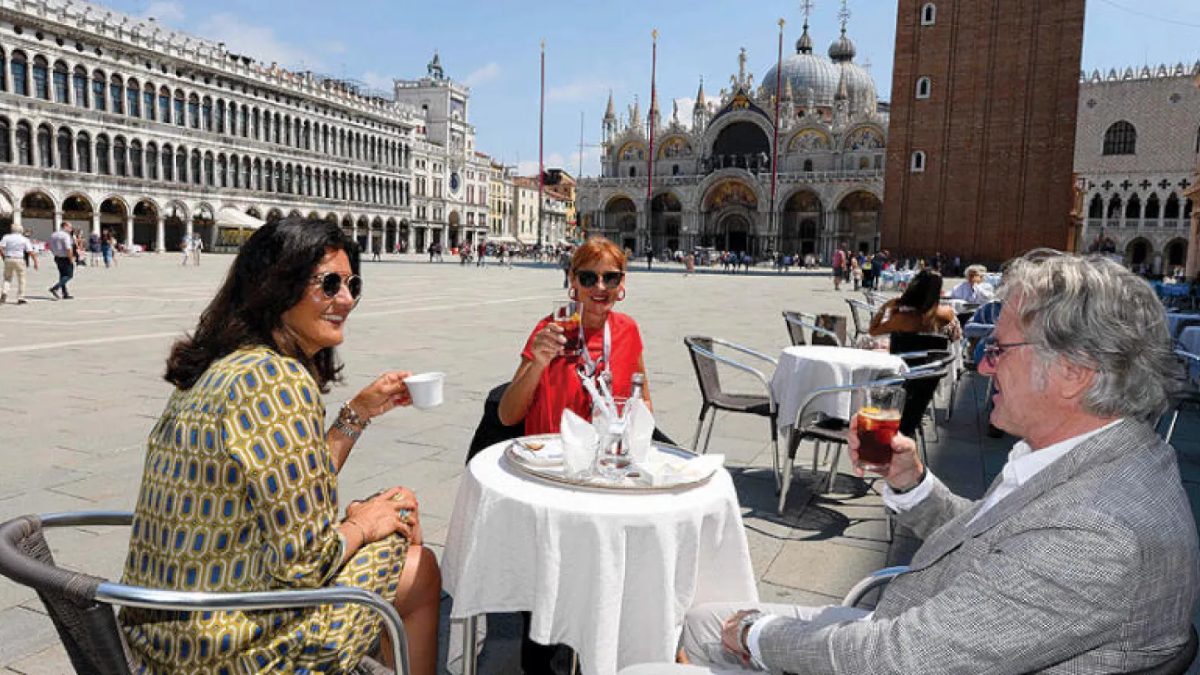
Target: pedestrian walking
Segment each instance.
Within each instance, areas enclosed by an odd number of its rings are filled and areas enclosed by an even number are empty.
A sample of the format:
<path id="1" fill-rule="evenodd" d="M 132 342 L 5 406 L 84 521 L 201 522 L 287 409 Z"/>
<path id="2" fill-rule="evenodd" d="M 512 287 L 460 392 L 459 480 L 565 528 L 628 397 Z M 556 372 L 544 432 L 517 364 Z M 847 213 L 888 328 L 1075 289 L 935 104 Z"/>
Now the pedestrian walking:
<path id="1" fill-rule="evenodd" d="M 477 256 L 476 267 L 486 267 L 485 261 L 487 250 L 487 244 L 481 241 L 477 246 Z"/>
<path id="2" fill-rule="evenodd" d="M 197 234 L 193 234 L 192 239 L 192 251 L 194 264 L 199 267 L 200 261 L 200 255 L 204 247 L 203 238 Z"/>
<path id="3" fill-rule="evenodd" d="M 695 273 L 695 254 L 690 252 L 685 255 L 684 261 L 685 263 L 685 277 Z"/>
<path id="4" fill-rule="evenodd" d="M 570 271 L 571 267 L 571 254 L 568 250 L 564 249 L 560 252 L 559 257 L 558 264 L 564 275 L 563 284 L 564 289 L 568 288 L 569 284 Z"/>
<path id="5" fill-rule="evenodd" d="M 835 291 L 839 290 L 844 277 L 847 257 L 846 252 L 844 249 L 845 244 L 839 244 L 838 249 L 834 252 L 832 262 L 832 271 Z"/>
<path id="6" fill-rule="evenodd" d="M 191 260 L 192 256 L 192 239 L 191 235 L 185 234 L 181 241 L 181 252 L 182 256 L 181 261 L 181 266 L 187 266 Z"/>
<path id="7" fill-rule="evenodd" d="M 102 253 L 104 257 L 106 269 L 111 265 L 115 267 L 117 263 L 115 254 L 117 251 L 117 242 L 115 237 L 110 230 L 104 236 L 102 247 Z"/>
<path id="8" fill-rule="evenodd" d="M 13 223 L 10 228 L 10 233 L 0 239 L 0 253 L 3 257 L 4 264 L 3 283 L 0 289 L 0 303 L 6 302 L 11 283 L 15 280 L 17 288 L 17 304 L 26 304 L 25 296 L 26 284 L 26 259 L 32 259 L 34 269 L 38 270 L 38 260 L 32 243 L 24 234 L 23 227 L 19 224 Z"/>
<path id="9" fill-rule="evenodd" d="M 48 289 L 55 299 L 74 299 L 67 289 L 67 283 L 73 278 L 75 265 L 75 252 L 73 234 L 73 226 L 69 223 L 63 223 L 62 227 L 50 236 L 49 246 L 59 273 L 59 278 L 57 283 Z"/>
<path id="10" fill-rule="evenodd" d="M 646 252 L 647 270 L 651 270 L 654 257 L 654 251 L 652 247 L 647 247 Z"/>
<path id="11" fill-rule="evenodd" d="M 88 237 L 89 264 L 93 267 L 98 267 L 101 259 L 101 238 L 99 232 L 93 231 Z"/>

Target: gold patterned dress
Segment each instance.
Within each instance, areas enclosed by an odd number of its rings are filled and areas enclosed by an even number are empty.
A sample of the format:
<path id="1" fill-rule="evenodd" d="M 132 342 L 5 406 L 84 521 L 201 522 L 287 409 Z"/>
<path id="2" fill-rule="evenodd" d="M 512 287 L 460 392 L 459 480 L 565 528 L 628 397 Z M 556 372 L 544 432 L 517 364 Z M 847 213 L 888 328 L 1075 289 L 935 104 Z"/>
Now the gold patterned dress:
<path id="1" fill-rule="evenodd" d="M 264 347 L 243 348 L 213 363 L 192 389 L 175 391 L 150 436 L 123 579 L 124 583 L 181 591 L 240 592 L 345 585 L 368 589 L 393 601 L 409 542 L 396 535 L 362 548 L 343 566 L 344 541 L 337 530 L 337 478 L 324 435 L 324 408 L 316 382 L 298 362 Z M 125 608 L 118 617 L 138 672 L 215 674 L 348 672 L 374 645 L 382 625 L 372 612 L 355 604 L 291 610 L 182 613 Z"/>

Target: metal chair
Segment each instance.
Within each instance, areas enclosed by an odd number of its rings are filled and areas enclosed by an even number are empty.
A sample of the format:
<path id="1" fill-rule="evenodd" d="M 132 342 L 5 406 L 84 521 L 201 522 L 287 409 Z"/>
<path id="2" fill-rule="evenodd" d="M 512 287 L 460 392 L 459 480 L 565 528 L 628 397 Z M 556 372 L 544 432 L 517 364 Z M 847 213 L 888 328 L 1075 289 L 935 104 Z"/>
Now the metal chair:
<path id="1" fill-rule="evenodd" d="M 815 315 L 784 310 L 783 315 L 793 346 L 810 344 L 817 345 L 844 346 L 841 339 L 837 333 L 824 327 L 817 325 Z M 810 336 L 806 340 L 805 331 L 809 332 Z"/>
<path id="2" fill-rule="evenodd" d="M 1182 364 L 1182 380 L 1178 382 L 1179 390 L 1172 396 L 1171 407 L 1168 413 L 1171 417 L 1164 438 L 1164 442 L 1171 443 L 1180 412 L 1185 409 L 1200 409 L 1200 356 L 1176 348 L 1175 353 Z"/>
<path id="3" fill-rule="evenodd" d="M 778 365 L 777 360 L 750 348 L 718 338 L 699 336 L 685 336 L 684 342 L 688 349 L 696 374 L 702 397 L 702 404 L 692 446 L 697 452 L 706 453 L 715 422 L 717 410 L 735 413 L 751 414 L 766 417 L 769 423 L 773 448 L 773 469 L 778 487 L 780 482 L 777 416 L 777 406 L 772 393 L 769 378 L 762 371 L 715 352 L 714 348 L 718 345 L 769 363 L 774 367 Z M 722 388 L 717 365 L 724 365 L 753 376 L 762 383 L 766 395 L 727 393 Z M 709 409 L 714 411 L 702 446 L 698 443 Z"/>
<path id="4" fill-rule="evenodd" d="M 0 524 L 0 574 L 18 583 L 36 590 L 54 625 L 76 672 L 82 674 L 127 675 L 131 672 L 122 635 L 112 606 L 124 606 L 184 612 L 284 609 L 347 603 L 364 605 L 380 615 L 390 638 L 397 674 L 408 674 L 408 649 L 403 624 L 394 606 L 378 595 L 362 589 L 348 587 L 233 593 L 185 592 L 147 588 L 116 583 L 85 573 L 72 571 L 56 565 L 44 535 L 44 529 L 61 527 L 131 526 L 132 512 L 98 511 L 26 515 Z M 369 660 L 363 666 L 377 671 L 383 667 Z"/>
<path id="5" fill-rule="evenodd" d="M 876 570 L 855 584 L 847 593 L 840 604 L 845 607 L 859 607 L 867 595 L 872 591 L 883 588 L 894 579 L 910 570 L 908 566 L 901 565 Z"/>
<path id="6" fill-rule="evenodd" d="M 870 304 L 855 299 L 847 298 L 846 301 L 850 309 L 850 313 L 855 333 L 853 338 L 856 340 L 862 335 L 869 333 L 871 319 L 875 312 L 875 308 Z"/>
<path id="7" fill-rule="evenodd" d="M 914 333 L 898 332 L 890 334 L 889 352 L 895 355 L 900 356 L 910 368 L 927 364 L 935 360 L 944 359 L 952 354 L 950 339 L 945 335 L 934 333 Z M 926 381 L 926 385 L 933 384 L 931 388 L 925 385 L 906 387 L 908 398 L 918 394 L 927 404 L 933 401 L 936 388 L 940 382 L 940 377 L 932 381 Z M 950 420 L 956 396 L 956 384 L 952 378 L 948 404 L 946 408 L 946 421 Z M 907 434 L 916 429 L 910 424 L 902 426 Z M 933 416 L 935 436 L 937 434 L 936 423 L 936 416 Z M 949 374 L 949 362 L 942 376 Z M 926 412 L 923 406 L 921 413 Z"/>

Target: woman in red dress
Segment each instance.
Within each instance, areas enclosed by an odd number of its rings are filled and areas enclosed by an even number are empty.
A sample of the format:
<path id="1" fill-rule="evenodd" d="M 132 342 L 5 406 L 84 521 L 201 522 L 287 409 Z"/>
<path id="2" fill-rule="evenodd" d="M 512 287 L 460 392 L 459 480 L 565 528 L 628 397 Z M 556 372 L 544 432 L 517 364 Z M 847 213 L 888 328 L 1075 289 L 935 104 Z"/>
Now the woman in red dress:
<path id="1" fill-rule="evenodd" d="M 500 420 L 507 426 L 523 422 L 526 435 L 558 432 L 562 411 L 569 408 L 585 420 L 591 418 L 591 400 L 582 384 L 580 370 L 594 369 L 597 374 L 607 374 L 614 397 L 628 397 L 631 393 L 633 373 L 646 373 L 642 357 L 643 345 L 637 323 L 629 316 L 613 310 L 614 305 L 625 297 L 626 255 L 609 240 L 597 237 L 589 240 L 575 251 L 571 259 L 569 297 L 581 304 L 581 339 L 586 345 L 586 354 L 568 358 L 562 355 L 566 340 L 563 330 L 548 316 L 541 319 L 527 341 L 521 355 L 521 362 L 499 405 Z M 643 399 L 650 405 L 648 386 L 643 386 Z"/>

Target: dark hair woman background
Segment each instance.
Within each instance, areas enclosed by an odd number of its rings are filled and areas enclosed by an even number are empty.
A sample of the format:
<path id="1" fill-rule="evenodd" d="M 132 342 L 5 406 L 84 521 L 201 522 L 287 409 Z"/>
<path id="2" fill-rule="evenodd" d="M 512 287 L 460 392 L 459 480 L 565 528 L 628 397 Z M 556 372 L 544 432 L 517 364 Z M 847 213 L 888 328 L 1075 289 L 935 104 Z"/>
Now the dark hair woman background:
<path id="1" fill-rule="evenodd" d="M 202 314 L 195 332 L 174 344 L 164 377 L 176 387 L 150 437 L 123 580 L 128 583 L 181 591 L 232 592 L 345 585 L 377 592 L 394 603 L 405 622 L 414 674 L 434 674 L 440 578 L 435 558 L 421 543 L 416 497 L 400 486 L 347 506 L 345 520 L 338 521 L 337 474 L 370 419 L 410 402 L 402 371 L 386 372 L 342 406 L 333 427 L 325 431 L 322 395 L 341 376 L 335 347 L 342 342 L 345 322 L 362 293 L 357 246 L 332 222 L 291 218 L 264 225 L 244 243 L 222 287 Z M 135 665 L 153 672 L 229 673 L 274 670 L 352 672 L 376 645 L 382 626 L 373 613 L 357 605 L 274 611 L 187 613 L 124 609 L 119 617 Z"/>
<path id="2" fill-rule="evenodd" d="M 869 331 L 870 335 L 875 336 L 898 332 L 914 332 L 943 333 L 953 341 L 961 339 L 961 328 L 951 307 L 939 304 L 942 287 L 942 277 L 940 273 L 926 269 L 916 274 L 900 297 L 886 302 L 872 318 Z"/>

